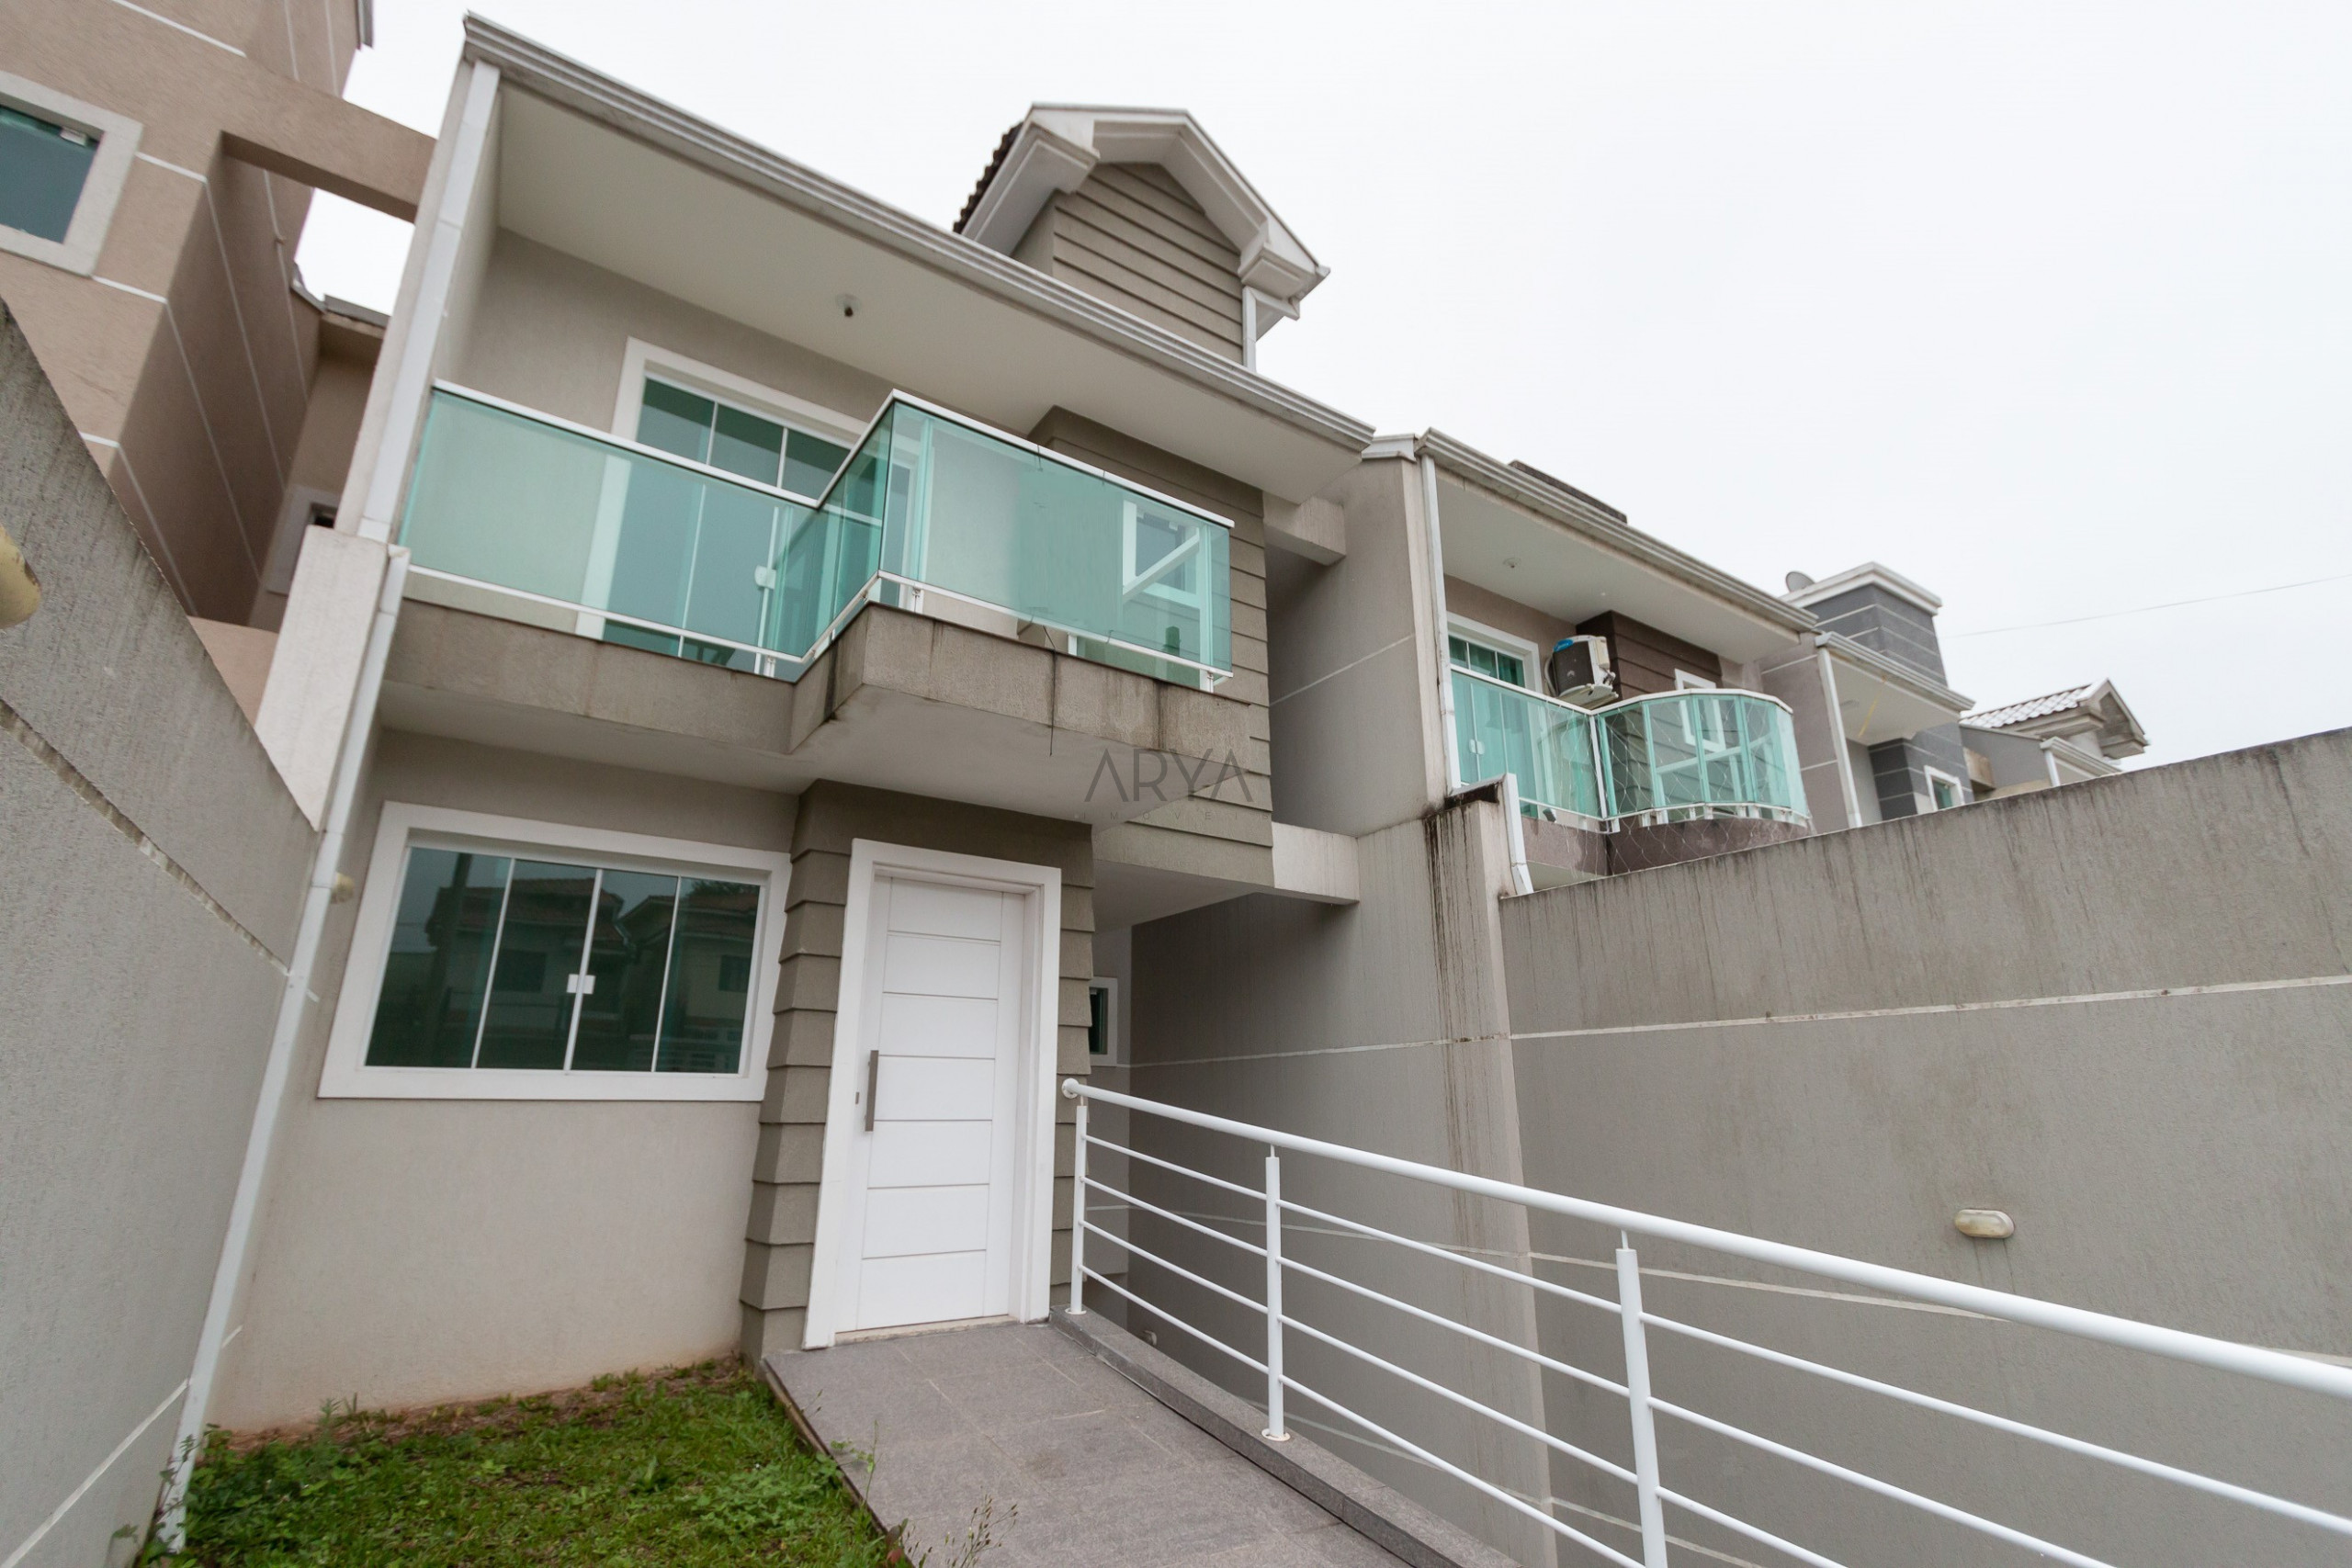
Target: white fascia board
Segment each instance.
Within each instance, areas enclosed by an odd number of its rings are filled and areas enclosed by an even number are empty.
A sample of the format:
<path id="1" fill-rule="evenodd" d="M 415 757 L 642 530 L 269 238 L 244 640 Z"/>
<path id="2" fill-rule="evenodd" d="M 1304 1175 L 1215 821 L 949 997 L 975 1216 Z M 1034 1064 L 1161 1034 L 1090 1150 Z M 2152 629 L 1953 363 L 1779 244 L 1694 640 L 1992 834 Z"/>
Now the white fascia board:
<path id="1" fill-rule="evenodd" d="M 1816 644 L 1828 650 L 1833 658 L 1866 675 L 1940 710 L 1949 710 L 1949 722 L 1956 723 L 1973 706 L 1971 699 L 1910 667 L 1839 633 L 1819 633 Z"/>
<path id="2" fill-rule="evenodd" d="M 1918 583 L 1873 560 L 1845 570 L 1785 595 L 1787 603 L 1806 607 L 1829 597 L 1864 586 L 1877 586 L 1933 615 L 1944 605 L 1941 598 Z"/>
<path id="3" fill-rule="evenodd" d="M 1631 527 L 1615 509 L 1530 477 L 1432 428 L 1417 438 L 1419 449 L 1435 459 L 1441 470 L 1455 481 L 1481 488 L 1515 505 L 1574 531 L 1794 637 L 1815 632 L 1819 624 L 1814 615 Z"/>
<path id="4" fill-rule="evenodd" d="M 1154 368 L 1175 374 L 1321 439 L 1358 450 L 1373 436 L 1370 426 L 1024 265 L 989 247 L 922 220 L 475 15 L 467 16 L 463 60 L 496 65 L 506 85 L 522 88 L 657 149 L 816 217 L 822 221 L 1115 348 Z"/>
<path id="5" fill-rule="evenodd" d="M 1091 149 L 1034 121 L 1025 122 L 963 230 L 966 238 L 1008 254 L 1019 244 L 1052 195 L 1076 190 L 1100 160 Z"/>

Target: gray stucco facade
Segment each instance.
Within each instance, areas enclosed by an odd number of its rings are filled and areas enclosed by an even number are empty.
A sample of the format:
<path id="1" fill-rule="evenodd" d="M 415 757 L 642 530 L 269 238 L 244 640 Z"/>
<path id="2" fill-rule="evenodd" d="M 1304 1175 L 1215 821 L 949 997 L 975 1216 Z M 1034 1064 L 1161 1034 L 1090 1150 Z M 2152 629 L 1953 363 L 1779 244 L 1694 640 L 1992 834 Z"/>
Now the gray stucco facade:
<path id="1" fill-rule="evenodd" d="M 41 579 L 46 600 L 29 622 L 0 633 L 0 939 L 7 977 L 0 1027 L 0 1552 L 29 1568 L 98 1563 L 119 1529 L 143 1529 L 153 1510 L 217 1264 L 284 978 L 312 840 L 307 826 L 10 317 L 0 319 L 0 515 Z"/>

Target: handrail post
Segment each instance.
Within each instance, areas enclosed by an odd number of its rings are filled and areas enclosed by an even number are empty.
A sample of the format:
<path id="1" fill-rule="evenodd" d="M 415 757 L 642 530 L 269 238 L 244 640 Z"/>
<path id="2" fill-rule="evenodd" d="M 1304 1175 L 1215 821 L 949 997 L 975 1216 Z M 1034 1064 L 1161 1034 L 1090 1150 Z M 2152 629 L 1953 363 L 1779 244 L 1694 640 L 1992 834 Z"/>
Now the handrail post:
<path id="1" fill-rule="evenodd" d="M 1264 1188 L 1266 1209 L 1265 1248 L 1266 1270 L 1265 1304 L 1267 1322 L 1268 1425 L 1262 1435 L 1272 1441 L 1287 1441 L 1290 1436 L 1285 1424 L 1283 1344 L 1281 1193 L 1279 1154 L 1269 1147 L 1265 1164 Z"/>
<path id="2" fill-rule="evenodd" d="M 1083 1315 L 1084 1266 L 1084 1246 L 1088 1203 L 1087 1190 L 1087 1158 L 1089 1130 L 1089 1104 L 1083 1094 L 1074 1094 L 1075 1104 L 1070 1274 L 1067 1310 L 1070 1315 Z"/>
<path id="3" fill-rule="evenodd" d="M 1620 1246 L 1616 1257 L 1639 1518 L 1645 1568 L 1668 1568 L 1661 1503 L 1658 1495 L 1658 1468 L 1637 1257 L 1634 1247 Z"/>

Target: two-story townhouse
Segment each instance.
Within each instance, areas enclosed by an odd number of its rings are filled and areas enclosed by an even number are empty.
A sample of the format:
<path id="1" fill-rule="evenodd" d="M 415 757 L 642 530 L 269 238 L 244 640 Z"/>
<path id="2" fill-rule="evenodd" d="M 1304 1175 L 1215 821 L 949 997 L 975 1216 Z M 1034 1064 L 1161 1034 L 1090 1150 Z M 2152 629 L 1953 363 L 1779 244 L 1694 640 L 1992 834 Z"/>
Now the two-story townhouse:
<path id="1" fill-rule="evenodd" d="M 307 533 L 257 726 L 303 806 L 343 839 L 351 897 L 330 925 L 216 1418 L 242 1425 L 300 1416 L 331 1385 L 398 1403 L 915 1323 L 1044 1314 L 1069 1227 L 1067 1115 L 1056 1077 L 1087 1070 L 1095 933 L 1202 896 L 1344 897 L 1326 857 L 1279 853 L 1272 812 L 1264 528 L 1354 466 L 1371 430 L 1250 373 L 1248 335 L 1294 312 L 1322 270 L 1189 116 L 1155 111 L 1040 110 L 1006 143 L 962 236 L 920 221 L 480 20 L 472 20 L 334 525 Z"/>

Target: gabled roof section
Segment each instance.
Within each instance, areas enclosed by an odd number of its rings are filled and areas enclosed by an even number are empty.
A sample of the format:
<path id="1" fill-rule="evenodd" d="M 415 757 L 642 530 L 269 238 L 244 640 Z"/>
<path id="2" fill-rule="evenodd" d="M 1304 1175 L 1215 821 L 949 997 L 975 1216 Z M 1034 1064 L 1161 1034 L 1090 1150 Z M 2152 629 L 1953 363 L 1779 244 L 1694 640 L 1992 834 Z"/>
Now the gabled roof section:
<path id="1" fill-rule="evenodd" d="M 2097 731 L 2100 750 L 2108 757 L 2137 755 L 2146 748 L 2146 734 L 2110 681 L 2103 680 L 1967 715 L 1962 722 L 1974 728 L 2014 731 L 2035 736 L 2064 736 Z"/>
<path id="2" fill-rule="evenodd" d="M 501 96 L 516 90 L 680 167 L 681 178 L 661 171 L 661 191 L 709 205 L 724 186 L 790 216 L 794 233 L 825 241 L 830 265 L 871 269 L 854 327 L 863 334 L 886 322 L 884 288 L 906 289 L 907 342 L 919 344 L 923 363 L 880 362 L 831 304 L 798 326 L 744 316 L 731 301 L 706 307 L 962 407 L 1011 429 L 1025 429 L 1050 406 L 1064 405 L 1284 498 L 1310 495 L 1356 458 L 1373 427 L 981 244 L 926 221 L 476 15 L 468 15 L 463 59 L 499 70 Z M 1000 412 L 980 393 L 1006 379 L 989 369 L 950 385 L 938 379 L 935 320 L 953 313 L 995 353 L 1020 361 L 1029 380 L 1055 394 L 1032 408 Z M 658 248 L 680 268 L 729 276 L 740 295 L 762 276 L 755 268 L 720 268 L 696 248 L 667 243 Z M 581 188 L 526 192 L 540 207 L 582 200 Z M 739 249 L 752 241 L 722 226 L 741 214 L 729 209 L 711 233 Z M 631 265 L 575 250 L 590 262 L 635 277 Z M 624 237 L 627 246 L 651 251 L 658 237 Z M 785 284 L 792 272 L 767 255 Z M 672 280 L 654 285 L 687 298 Z"/>
<path id="3" fill-rule="evenodd" d="M 1004 135 L 956 225 L 956 231 L 994 250 L 1011 254 L 1054 194 L 1076 190 L 1100 163 L 1150 163 L 1167 169 L 1238 252 L 1240 280 L 1289 315 L 1328 273 L 1187 110 L 1078 105 L 1036 105 Z"/>

